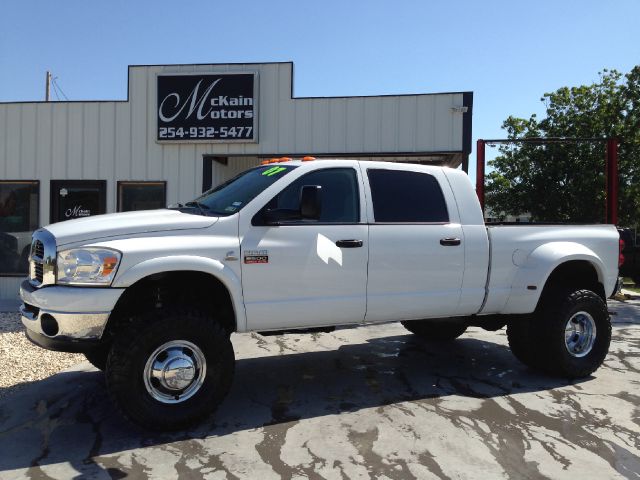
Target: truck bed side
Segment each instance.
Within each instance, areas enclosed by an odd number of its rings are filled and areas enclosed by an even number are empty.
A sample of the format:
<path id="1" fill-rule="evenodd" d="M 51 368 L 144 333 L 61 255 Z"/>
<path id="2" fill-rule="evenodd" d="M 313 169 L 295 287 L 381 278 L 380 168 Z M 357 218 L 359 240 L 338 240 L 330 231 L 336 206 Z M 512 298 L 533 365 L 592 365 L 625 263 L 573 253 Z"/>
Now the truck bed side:
<path id="1" fill-rule="evenodd" d="M 554 226 L 546 225 L 494 226 L 487 228 L 491 249 L 490 274 L 485 304 L 481 312 L 483 314 L 502 313 L 506 314 L 529 313 L 534 310 L 547 280 L 551 274 L 559 265 L 572 261 L 587 262 L 594 269 L 607 297 L 613 293 L 617 279 L 618 233 L 613 225 Z"/>

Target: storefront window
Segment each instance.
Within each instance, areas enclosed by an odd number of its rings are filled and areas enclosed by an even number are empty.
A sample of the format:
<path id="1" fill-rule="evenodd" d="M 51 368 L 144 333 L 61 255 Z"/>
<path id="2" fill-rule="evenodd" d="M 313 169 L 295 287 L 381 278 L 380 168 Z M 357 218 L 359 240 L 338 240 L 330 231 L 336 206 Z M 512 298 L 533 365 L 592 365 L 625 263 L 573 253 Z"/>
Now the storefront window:
<path id="1" fill-rule="evenodd" d="M 106 212 L 106 180 L 51 180 L 51 223 L 107 213 Z"/>
<path id="2" fill-rule="evenodd" d="M 28 259 L 30 248 L 32 232 L 39 227 L 39 181 L 0 181 L 0 275 L 26 275 L 28 271 Z"/>
<path id="3" fill-rule="evenodd" d="M 122 181 L 118 183 L 118 211 L 124 212 L 125 211 L 146 210 L 162 208 L 166 207 L 166 182 L 162 181 L 155 182 L 151 181 L 147 182 L 136 182 Z"/>

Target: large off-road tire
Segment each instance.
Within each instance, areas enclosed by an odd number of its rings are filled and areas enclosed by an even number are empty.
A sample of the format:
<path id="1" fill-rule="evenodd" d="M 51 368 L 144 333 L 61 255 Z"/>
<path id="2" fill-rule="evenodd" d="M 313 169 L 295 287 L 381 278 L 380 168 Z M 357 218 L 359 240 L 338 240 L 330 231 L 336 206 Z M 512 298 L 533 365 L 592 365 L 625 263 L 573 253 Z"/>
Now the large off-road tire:
<path id="1" fill-rule="evenodd" d="M 153 430 L 177 430 L 187 428 L 213 413 L 226 395 L 231 385 L 234 371 L 234 355 L 229 333 L 205 312 L 187 307 L 176 307 L 161 311 L 155 311 L 131 318 L 128 326 L 119 331 L 116 335 L 107 361 L 106 380 L 109 393 L 119 410 L 134 423 Z"/>
<path id="2" fill-rule="evenodd" d="M 513 352 L 523 363 L 552 375 L 567 378 L 581 378 L 589 375 L 599 368 L 607 355 L 611 338 L 611 325 L 606 303 L 595 293 L 589 290 L 565 290 L 550 293 L 543 298 L 542 303 L 524 327 L 514 322 L 508 326 L 508 338 Z"/>
<path id="3" fill-rule="evenodd" d="M 95 349 L 84 353 L 85 358 L 96 368 L 99 370 L 104 371 L 106 367 L 108 355 L 109 355 L 110 345 L 101 345 Z"/>
<path id="4" fill-rule="evenodd" d="M 467 327 L 466 323 L 462 323 L 452 320 L 435 321 L 429 320 L 419 320 L 405 321 L 401 322 L 406 329 L 426 340 L 433 341 L 451 341 L 459 337 L 466 331 Z"/>

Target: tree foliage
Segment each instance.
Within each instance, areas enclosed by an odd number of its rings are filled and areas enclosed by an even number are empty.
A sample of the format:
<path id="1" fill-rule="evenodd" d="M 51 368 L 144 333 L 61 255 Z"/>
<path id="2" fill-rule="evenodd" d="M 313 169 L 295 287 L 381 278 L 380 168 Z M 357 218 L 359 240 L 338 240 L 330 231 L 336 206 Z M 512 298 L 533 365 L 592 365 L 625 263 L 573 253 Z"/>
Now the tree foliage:
<path id="1" fill-rule="evenodd" d="M 500 146 L 500 154 L 488 164 L 494 169 L 489 173 L 486 189 L 486 201 L 494 216 L 515 215 L 530 213 L 534 221 L 603 222 L 605 213 L 605 179 L 604 175 L 605 143 L 504 144 Z M 546 118 L 539 120 L 535 114 L 526 119 L 509 116 L 502 124 L 510 139 L 541 137 L 599 138 L 614 137 L 619 138 L 619 224 L 627 226 L 640 225 L 640 64 L 624 75 L 614 70 L 605 70 L 600 73 L 599 81 L 591 85 L 561 88 L 551 93 L 545 93 L 541 100 L 546 106 Z"/>

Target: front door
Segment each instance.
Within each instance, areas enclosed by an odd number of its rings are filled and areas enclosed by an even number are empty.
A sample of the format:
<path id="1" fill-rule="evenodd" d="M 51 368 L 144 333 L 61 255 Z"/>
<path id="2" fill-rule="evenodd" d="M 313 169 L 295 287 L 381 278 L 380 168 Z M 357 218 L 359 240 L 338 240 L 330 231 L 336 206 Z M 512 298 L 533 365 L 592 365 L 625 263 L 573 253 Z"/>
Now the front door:
<path id="1" fill-rule="evenodd" d="M 319 222 L 292 221 L 284 225 L 271 226 L 251 225 L 241 241 L 242 281 L 248 328 L 254 330 L 298 328 L 308 326 L 326 326 L 363 322 L 366 306 L 366 274 L 368 255 L 368 225 L 363 221 L 364 215 L 360 174 L 355 161 L 352 166 L 345 168 L 327 168 L 310 172 L 294 180 L 262 209 L 273 208 L 299 209 L 300 188 L 305 185 L 318 185 L 322 187 L 322 212 Z"/>

